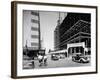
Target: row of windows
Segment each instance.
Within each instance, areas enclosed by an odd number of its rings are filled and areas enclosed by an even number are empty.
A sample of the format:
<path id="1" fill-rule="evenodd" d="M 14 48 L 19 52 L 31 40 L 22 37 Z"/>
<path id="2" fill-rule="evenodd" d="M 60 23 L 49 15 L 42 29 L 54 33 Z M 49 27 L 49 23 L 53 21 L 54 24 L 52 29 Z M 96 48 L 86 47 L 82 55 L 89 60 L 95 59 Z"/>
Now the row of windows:
<path id="1" fill-rule="evenodd" d="M 76 26 L 75 24 L 69 31 L 68 30 L 64 36 L 60 36 L 62 37 L 60 40 L 61 42 L 71 37 L 81 31 L 81 32 L 90 33 L 90 24 L 86 24 L 82 22 L 78 22 Z M 79 25 L 78 26 L 78 24 L 79 24 Z"/>
<path id="2" fill-rule="evenodd" d="M 39 43 L 37 43 L 31 42 L 31 46 L 39 46 Z"/>
<path id="3" fill-rule="evenodd" d="M 83 32 L 90 33 L 91 33 L 91 27 L 87 26 L 86 26 L 80 30 Z"/>
<path id="4" fill-rule="evenodd" d="M 79 38 L 73 40 L 68 43 L 74 43 L 85 42 L 85 46 L 89 48 L 91 47 L 91 38 L 83 38 L 81 37 L 79 41 Z M 66 49 L 66 47 L 67 43 L 63 43 L 65 44 L 59 46 L 61 50 L 62 47 L 62 49 Z"/>
<path id="5" fill-rule="evenodd" d="M 60 34 L 63 38 L 64 35 L 69 34 L 69 35 L 73 33 L 74 32 L 78 31 L 85 26 L 89 26 L 88 27 L 91 25 L 87 22 L 82 20 L 80 20 L 74 24 L 70 29 L 66 30 L 66 27 L 64 31 L 60 31 Z"/>
<path id="6" fill-rule="evenodd" d="M 34 23 L 39 23 L 39 21 L 34 19 L 31 19 L 31 22 Z"/>
<path id="7" fill-rule="evenodd" d="M 39 38 L 39 35 L 31 35 L 31 38 Z"/>
<path id="8" fill-rule="evenodd" d="M 40 13 L 36 12 L 31 11 L 31 14 L 37 16 L 39 16 L 39 14 Z"/>
<path id="9" fill-rule="evenodd" d="M 40 30 L 36 27 L 31 27 L 31 30 L 33 31 L 37 31 Z"/>

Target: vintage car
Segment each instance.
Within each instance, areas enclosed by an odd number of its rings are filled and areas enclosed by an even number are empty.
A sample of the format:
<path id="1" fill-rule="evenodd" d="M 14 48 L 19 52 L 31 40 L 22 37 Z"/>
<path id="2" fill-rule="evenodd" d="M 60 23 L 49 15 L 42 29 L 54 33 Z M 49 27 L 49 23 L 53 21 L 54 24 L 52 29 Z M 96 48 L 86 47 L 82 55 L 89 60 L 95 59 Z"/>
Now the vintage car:
<path id="1" fill-rule="evenodd" d="M 90 61 L 90 57 L 86 55 L 74 54 L 76 55 L 72 55 L 72 61 L 73 61 L 81 63 L 89 63 Z"/>
<path id="2" fill-rule="evenodd" d="M 56 55 L 51 55 L 51 59 L 54 60 L 59 60 L 59 57 Z"/>

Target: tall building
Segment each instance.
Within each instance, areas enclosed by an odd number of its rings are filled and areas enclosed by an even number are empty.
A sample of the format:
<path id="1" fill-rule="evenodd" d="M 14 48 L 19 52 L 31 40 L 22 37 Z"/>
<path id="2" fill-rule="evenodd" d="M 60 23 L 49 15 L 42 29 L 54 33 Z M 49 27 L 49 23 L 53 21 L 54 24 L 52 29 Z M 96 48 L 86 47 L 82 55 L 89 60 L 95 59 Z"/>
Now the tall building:
<path id="1" fill-rule="evenodd" d="M 57 33 L 58 30 L 59 32 L 60 33 L 54 35 L 57 36 L 59 36 L 59 41 L 57 44 L 57 38 L 54 39 L 55 43 L 56 42 L 55 46 L 55 50 L 58 50 L 56 49 L 60 50 L 67 49 L 67 44 L 78 43 L 83 42 L 85 43 L 85 47 L 90 48 L 91 46 L 91 15 L 86 13 L 68 13 L 64 20 L 63 21 L 59 26 L 59 29 L 58 26 L 56 27 L 54 32 L 54 34 L 56 30 L 56 32 Z M 73 51 L 75 50 L 71 48 L 70 50 L 69 48 L 69 52 Z M 78 50 L 80 49 L 76 49 L 76 51 Z"/>
<path id="2" fill-rule="evenodd" d="M 28 50 L 39 50 L 41 46 L 40 39 L 40 25 L 39 12 L 38 11 L 24 10 L 23 11 L 23 45 L 24 49 L 26 45 L 27 45 Z M 27 40 L 27 44 L 26 43 Z"/>
<path id="3" fill-rule="evenodd" d="M 59 33 L 60 28 L 59 30 L 61 24 L 67 15 L 68 14 L 64 12 L 60 12 L 57 14 L 59 14 L 58 18 L 57 25 L 54 31 L 54 48 L 55 50 L 59 50 L 60 48 L 61 47 L 57 44 L 60 44 L 60 31 Z"/>
<path id="4" fill-rule="evenodd" d="M 54 48 L 55 50 L 59 50 L 59 45 L 57 44 L 61 43 L 59 41 L 59 27 L 60 25 L 59 21 L 60 21 L 59 19 L 56 27 L 54 31 Z M 57 45 L 58 45 L 58 46 L 57 47 Z"/>
<path id="5" fill-rule="evenodd" d="M 40 34 L 40 19 L 39 12 L 37 11 L 31 11 L 31 15 L 33 16 L 31 20 L 32 24 L 31 29 L 31 40 L 32 38 L 31 47 L 33 47 L 35 49 L 40 49 L 41 47 Z M 36 42 L 34 41 L 37 40 Z"/>
<path id="6" fill-rule="evenodd" d="M 32 57 L 33 56 L 37 56 L 38 52 L 41 48 L 40 33 L 40 19 L 39 12 L 38 11 L 24 10 L 23 11 L 23 54 L 26 54 L 26 52 L 28 56 Z"/>

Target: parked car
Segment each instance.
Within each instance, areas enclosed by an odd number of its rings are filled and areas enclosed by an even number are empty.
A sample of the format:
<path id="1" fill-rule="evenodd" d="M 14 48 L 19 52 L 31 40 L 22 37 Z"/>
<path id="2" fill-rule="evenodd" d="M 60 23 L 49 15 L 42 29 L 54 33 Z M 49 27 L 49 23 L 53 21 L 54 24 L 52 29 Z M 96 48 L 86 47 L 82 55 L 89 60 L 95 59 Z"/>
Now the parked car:
<path id="1" fill-rule="evenodd" d="M 76 54 L 77 55 L 72 55 L 72 61 L 83 63 L 89 63 L 90 61 L 90 60 L 89 56 Z"/>
<path id="2" fill-rule="evenodd" d="M 59 60 L 59 57 L 56 55 L 51 55 L 51 59 L 54 60 Z"/>

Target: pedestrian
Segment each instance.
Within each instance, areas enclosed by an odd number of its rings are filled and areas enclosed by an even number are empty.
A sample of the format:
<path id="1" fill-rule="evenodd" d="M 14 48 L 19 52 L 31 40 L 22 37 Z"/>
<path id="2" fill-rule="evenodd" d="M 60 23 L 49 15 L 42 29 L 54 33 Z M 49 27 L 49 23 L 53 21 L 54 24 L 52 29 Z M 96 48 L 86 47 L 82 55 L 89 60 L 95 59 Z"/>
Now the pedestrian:
<path id="1" fill-rule="evenodd" d="M 32 60 L 32 68 L 35 68 L 34 60 Z"/>
<path id="2" fill-rule="evenodd" d="M 34 56 L 32 56 L 31 59 L 32 64 L 32 68 L 35 68 L 34 60 Z"/>
<path id="3" fill-rule="evenodd" d="M 43 56 L 42 55 L 38 55 L 39 65 L 40 66 L 42 66 Z"/>
<path id="4" fill-rule="evenodd" d="M 47 63 L 47 56 L 45 54 L 43 57 L 44 64 L 46 67 Z"/>

